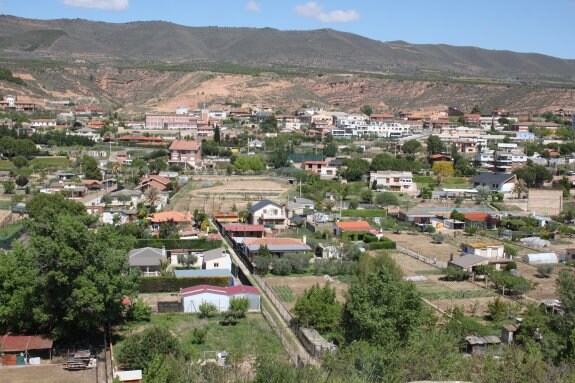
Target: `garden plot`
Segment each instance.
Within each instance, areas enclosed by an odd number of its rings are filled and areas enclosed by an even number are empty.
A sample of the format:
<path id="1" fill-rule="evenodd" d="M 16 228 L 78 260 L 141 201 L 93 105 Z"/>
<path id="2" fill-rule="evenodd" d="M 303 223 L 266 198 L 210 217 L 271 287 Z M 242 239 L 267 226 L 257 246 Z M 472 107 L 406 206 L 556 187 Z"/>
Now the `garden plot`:
<path id="1" fill-rule="evenodd" d="M 287 287 L 291 290 L 294 296 L 294 300 L 290 302 L 283 302 L 283 304 L 289 311 L 293 308 L 298 297 L 302 295 L 306 289 L 308 289 L 317 284 L 323 287 L 327 280 L 322 276 L 288 276 L 284 277 L 270 276 L 265 277 L 265 281 L 277 294 L 276 290 L 279 286 L 281 289 Z M 336 290 L 336 297 L 339 302 L 344 303 L 345 299 L 344 295 L 348 288 L 347 284 L 338 281 L 334 277 L 331 284 Z M 278 295 L 278 299 L 282 300 L 282 297 Z"/>

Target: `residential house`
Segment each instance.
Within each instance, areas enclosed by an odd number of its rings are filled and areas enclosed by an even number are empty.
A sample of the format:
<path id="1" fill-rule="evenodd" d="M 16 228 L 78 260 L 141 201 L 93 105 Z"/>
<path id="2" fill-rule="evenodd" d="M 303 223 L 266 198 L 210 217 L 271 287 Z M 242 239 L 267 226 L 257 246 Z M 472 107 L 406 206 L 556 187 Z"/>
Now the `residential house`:
<path id="1" fill-rule="evenodd" d="M 214 220 L 218 222 L 221 226 L 222 225 L 230 223 L 236 223 L 240 221 L 239 214 L 236 212 L 214 212 L 213 215 Z"/>
<path id="2" fill-rule="evenodd" d="M 197 167 L 201 165 L 201 143 L 198 141 L 176 140 L 170 145 L 169 152 L 170 150 L 170 158 L 169 163 L 182 165 L 193 168 Z"/>
<path id="3" fill-rule="evenodd" d="M 232 238 L 240 237 L 243 238 L 260 238 L 264 237 L 265 233 L 265 229 L 264 225 L 254 224 L 232 223 L 223 225 L 223 230 L 226 234 Z"/>
<path id="4" fill-rule="evenodd" d="M 134 249 L 129 252 L 128 261 L 130 267 L 137 268 L 141 271 L 143 276 L 159 276 L 161 271 L 161 260 L 167 260 L 166 249 L 162 248 L 145 247 L 143 248 Z"/>
<path id="5" fill-rule="evenodd" d="M 464 118 L 465 120 L 465 125 L 468 126 L 479 126 L 481 122 L 481 115 L 479 114 L 465 114 Z"/>
<path id="6" fill-rule="evenodd" d="M 99 213 L 101 222 L 108 224 L 123 224 L 136 221 L 138 213 L 136 209 L 122 209 L 118 210 L 104 209 Z"/>
<path id="7" fill-rule="evenodd" d="M 286 253 L 305 252 L 312 250 L 306 243 L 306 238 L 301 239 L 297 238 L 273 238 L 266 237 L 262 238 L 244 238 L 242 244 L 245 254 L 251 257 L 256 256 L 261 246 L 266 246 L 273 255 L 279 257 Z"/>
<path id="8" fill-rule="evenodd" d="M 249 145 L 248 145 L 250 149 L 261 149 L 265 148 L 265 142 L 261 140 L 257 139 L 256 139 L 249 141 Z"/>
<path id="9" fill-rule="evenodd" d="M 312 200 L 305 198 L 299 197 L 295 197 L 288 201 L 286 211 L 287 209 L 287 214 L 289 219 L 290 218 L 297 215 L 301 216 L 306 215 L 313 212 L 315 208 L 315 204 Z"/>
<path id="10" fill-rule="evenodd" d="M 396 115 L 388 113 L 383 113 L 381 114 L 370 114 L 369 119 L 370 123 L 381 123 L 390 122 L 394 120 Z"/>
<path id="11" fill-rule="evenodd" d="M 268 200 L 262 200 L 251 206 L 249 210 L 248 222 L 251 224 L 260 224 L 272 229 L 282 229 L 287 227 L 287 217 L 285 211 L 284 206 L 278 204 Z"/>
<path id="12" fill-rule="evenodd" d="M 181 226 L 191 225 L 193 222 L 193 216 L 189 213 L 183 213 L 175 211 L 165 211 L 163 212 L 155 213 L 151 215 L 149 219 L 151 223 L 154 230 L 159 230 L 160 224 L 170 222 L 174 222 L 176 225 Z"/>
<path id="13" fill-rule="evenodd" d="M 485 257 L 473 254 L 465 254 L 458 257 L 448 262 L 448 265 L 461 269 L 470 273 L 474 271 L 477 266 L 485 265 L 489 265 L 489 259 Z"/>
<path id="14" fill-rule="evenodd" d="M 470 179 L 473 184 L 473 187 L 476 188 L 479 186 L 485 186 L 489 187 L 490 191 L 493 192 L 503 193 L 505 196 L 509 196 L 514 189 L 517 182 L 517 178 L 515 174 L 505 173 L 481 172 Z"/>
<path id="15" fill-rule="evenodd" d="M 202 269 L 210 270 L 213 269 L 223 269 L 228 270 L 231 274 L 232 267 L 232 263 L 230 255 L 224 247 L 203 252 L 203 260 Z"/>
<path id="16" fill-rule="evenodd" d="M 474 227 L 478 228 L 482 230 L 493 230 L 497 228 L 501 220 L 495 215 L 488 212 L 482 211 L 467 211 L 462 213 L 464 214 L 466 227 Z"/>
<path id="17" fill-rule="evenodd" d="M 30 120 L 30 127 L 35 128 L 55 128 L 57 125 L 57 120 L 55 119 L 34 119 Z"/>
<path id="18" fill-rule="evenodd" d="M 68 198 L 73 199 L 78 199 L 82 198 L 86 196 L 88 192 L 86 186 L 81 183 L 72 183 L 74 182 L 64 183 L 63 181 L 59 181 L 51 184 L 47 187 L 40 190 L 41 193 L 54 194 L 62 194 Z"/>
<path id="19" fill-rule="evenodd" d="M 73 132 L 69 132 L 68 134 L 76 136 L 80 136 L 85 137 L 97 142 L 102 140 L 101 136 L 100 135 L 96 130 L 89 128 L 85 127 L 80 129 Z"/>
<path id="20" fill-rule="evenodd" d="M 108 194 L 111 200 L 108 205 L 117 206 L 131 206 L 136 207 L 141 200 L 144 193 L 140 190 L 121 189 L 121 190 L 114 191 Z"/>
<path id="21" fill-rule="evenodd" d="M 83 179 L 81 182 L 88 190 L 92 191 L 96 190 L 100 190 L 102 187 L 102 182 L 97 180 L 91 180 Z"/>
<path id="22" fill-rule="evenodd" d="M 132 135 L 124 135 L 117 139 L 119 142 L 135 144 L 136 145 L 162 145 L 167 144 L 162 137 L 156 136 Z"/>
<path id="23" fill-rule="evenodd" d="M 145 191 L 151 187 L 156 189 L 161 192 L 168 191 L 170 187 L 171 179 L 157 175 L 148 175 L 140 179 L 140 185 L 136 188 L 143 191 Z"/>
<path id="24" fill-rule="evenodd" d="M 301 163 L 301 168 L 309 174 L 315 174 L 320 175 L 322 170 L 322 167 L 326 167 L 328 165 L 326 161 L 305 161 Z"/>
<path id="25" fill-rule="evenodd" d="M 354 221 L 350 222 L 335 222 L 333 230 L 335 236 L 343 237 L 347 237 L 351 236 L 358 239 L 362 239 L 364 235 L 370 233 L 372 233 L 376 230 L 366 221 Z"/>
<path id="26" fill-rule="evenodd" d="M 463 253 L 468 254 L 473 254 L 484 257 L 488 259 L 496 259 L 505 258 L 504 247 L 503 245 L 497 243 L 483 242 L 473 242 L 471 243 L 466 243 L 462 244 L 462 249 Z"/>
<path id="27" fill-rule="evenodd" d="M 145 128 L 153 130 L 196 130 L 198 125 L 198 119 L 196 116 L 188 114 L 164 113 L 146 113 L 145 120 Z"/>
<path id="28" fill-rule="evenodd" d="M 370 172 L 369 181 L 372 188 L 377 190 L 384 191 L 405 193 L 409 195 L 417 195 L 417 187 L 413 180 L 413 174 L 410 172 L 384 171 L 378 171 L 376 172 Z"/>
<path id="29" fill-rule="evenodd" d="M 184 312 L 191 313 L 199 312 L 201 304 L 209 303 L 215 306 L 219 312 L 229 311 L 232 299 L 245 298 L 248 300 L 248 311 L 259 311 L 261 307 L 260 302 L 260 293 L 257 288 L 250 286 L 243 285 L 227 287 L 212 286 L 206 285 L 200 285 L 179 290 Z"/>

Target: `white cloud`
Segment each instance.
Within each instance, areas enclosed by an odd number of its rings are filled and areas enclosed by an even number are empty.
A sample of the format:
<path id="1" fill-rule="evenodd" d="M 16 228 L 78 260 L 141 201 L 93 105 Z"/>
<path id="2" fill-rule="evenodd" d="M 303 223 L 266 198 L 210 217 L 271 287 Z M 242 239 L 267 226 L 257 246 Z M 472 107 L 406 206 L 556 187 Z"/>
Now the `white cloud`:
<path id="1" fill-rule="evenodd" d="M 64 4 L 72 6 L 89 8 L 98 9 L 119 11 L 126 10 L 129 6 L 129 0 L 61 0 Z"/>
<path id="2" fill-rule="evenodd" d="M 323 8 L 314 1 L 311 1 L 303 5 L 298 5 L 294 8 L 296 12 L 299 16 L 313 18 L 318 20 L 324 23 L 347 22 L 357 21 L 360 17 L 359 13 L 355 10 L 352 9 L 348 10 L 336 10 L 325 12 Z"/>
<path id="3" fill-rule="evenodd" d="M 245 8 L 247 11 L 254 12 L 258 12 L 261 10 L 260 6 L 257 2 L 253 1 L 248 1 L 245 6 Z"/>

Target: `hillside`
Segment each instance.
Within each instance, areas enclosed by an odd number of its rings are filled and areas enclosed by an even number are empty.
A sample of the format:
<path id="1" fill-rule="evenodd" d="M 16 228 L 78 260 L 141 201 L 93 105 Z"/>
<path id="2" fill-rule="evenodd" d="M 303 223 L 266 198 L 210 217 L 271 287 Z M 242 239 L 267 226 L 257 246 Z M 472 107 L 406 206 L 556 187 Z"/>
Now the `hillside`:
<path id="1" fill-rule="evenodd" d="M 0 68 L 6 68 L 25 81 L 22 85 L 0 80 L 0 95 L 14 94 L 41 102 L 45 99 L 70 99 L 81 104 L 99 104 L 107 110 L 114 109 L 130 114 L 140 114 L 147 110 L 170 111 L 181 105 L 187 106 L 261 103 L 285 107 L 287 113 L 305 104 L 340 110 L 356 110 L 364 104 L 371 104 L 376 111 L 414 110 L 455 105 L 466 111 L 479 104 L 485 110 L 495 107 L 504 107 L 516 111 L 536 111 L 557 108 L 575 108 L 575 61 L 540 55 L 441 45 L 415 45 L 400 41 L 383 43 L 352 34 L 326 29 L 311 31 L 281 31 L 270 29 L 199 27 L 186 27 L 164 22 L 140 22 L 116 24 L 78 20 L 32 20 L 0 15 Z"/>

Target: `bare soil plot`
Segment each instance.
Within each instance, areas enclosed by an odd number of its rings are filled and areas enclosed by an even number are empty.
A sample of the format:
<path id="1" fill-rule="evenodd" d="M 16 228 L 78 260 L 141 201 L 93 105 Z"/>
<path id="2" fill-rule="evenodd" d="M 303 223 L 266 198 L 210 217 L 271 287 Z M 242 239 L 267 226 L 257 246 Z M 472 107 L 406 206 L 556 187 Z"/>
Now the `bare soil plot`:
<path id="1" fill-rule="evenodd" d="M 286 192 L 291 188 L 289 184 L 275 181 L 265 177 L 223 176 L 207 176 L 197 180 L 193 178 L 192 183 L 200 184 L 212 182 L 217 186 L 194 188 L 188 191 L 182 190 L 183 195 L 178 195 L 173 201 L 171 208 L 178 211 L 192 211 L 195 209 L 204 209 L 208 214 L 214 211 L 229 211 L 234 204 L 238 210 L 243 210 L 251 201 L 252 203 L 264 199 L 269 199 L 278 203 L 286 200 Z"/>
<path id="2" fill-rule="evenodd" d="M 540 276 L 535 266 L 529 265 L 522 262 L 517 262 L 519 274 L 534 283 L 535 287 L 526 294 L 530 297 L 538 300 L 549 299 L 558 299 L 558 295 L 556 291 L 556 287 L 557 273 L 552 273 L 549 278 L 544 278 Z"/>
<path id="3" fill-rule="evenodd" d="M 96 369 L 80 371 L 70 371 L 64 370 L 60 364 L 49 364 L 51 365 L 28 366 L 0 367 L 0 381 L 8 383 L 14 382 L 23 383 L 35 383 L 39 382 L 48 383 L 92 383 L 96 381 Z M 103 372 L 103 365 L 101 365 L 101 369 Z"/>
<path id="4" fill-rule="evenodd" d="M 398 252 L 391 252 L 389 255 L 398 265 L 403 271 L 404 275 L 409 276 L 418 275 L 422 273 L 427 274 L 433 272 L 438 269 L 428 264 L 422 262 L 405 254 Z"/>
<path id="5" fill-rule="evenodd" d="M 316 284 L 322 286 L 326 283 L 326 279 L 322 276 L 287 276 L 285 277 L 269 276 L 265 278 L 266 283 L 273 289 L 273 286 L 288 286 L 296 297 L 303 295 L 305 289 L 309 288 Z M 339 302 L 344 303 L 346 299 L 344 295 L 348 288 L 348 284 L 335 280 L 331 285 L 336 289 L 336 297 Z M 286 309 L 291 310 L 295 304 L 295 300 L 291 302 L 283 302 Z"/>
<path id="6" fill-rule="evenodd" d="M 384 235 L 394 241 L 398 244 L 429 258 L 436 258 L 443 261 L 449 261 L 452 253 L 455 258 L 460 253 L 459 244 L 455 245 L 448 241 L 438 244 L 432 243 L 432 239 L 429 234 L 419 233 L 407 233 L 395 234 L 387 231 Z M 461 235 L 461 242 L 465 242 L 464 237 Z"/>

